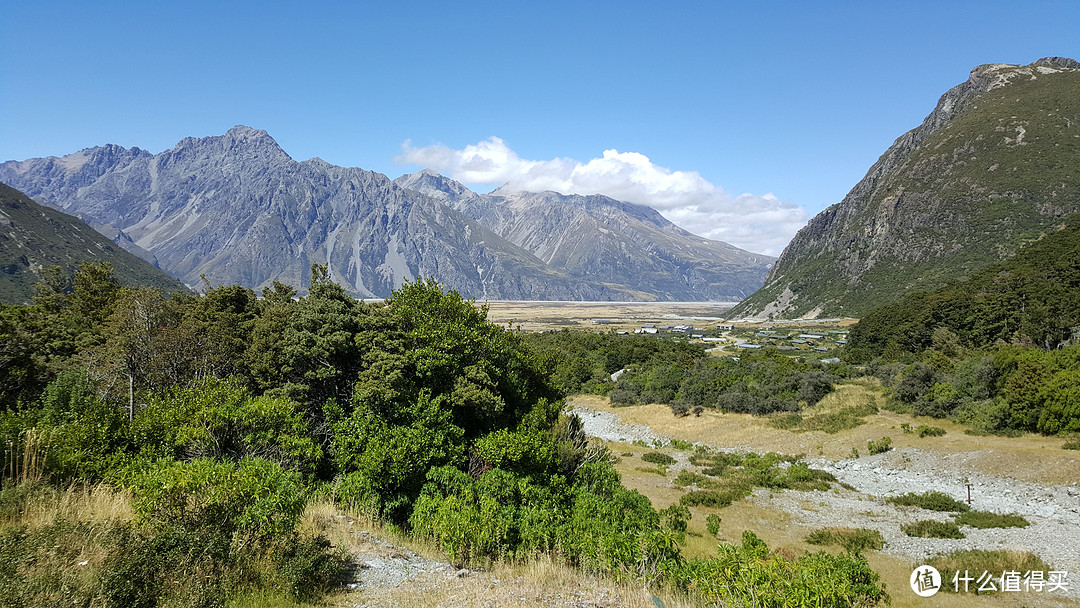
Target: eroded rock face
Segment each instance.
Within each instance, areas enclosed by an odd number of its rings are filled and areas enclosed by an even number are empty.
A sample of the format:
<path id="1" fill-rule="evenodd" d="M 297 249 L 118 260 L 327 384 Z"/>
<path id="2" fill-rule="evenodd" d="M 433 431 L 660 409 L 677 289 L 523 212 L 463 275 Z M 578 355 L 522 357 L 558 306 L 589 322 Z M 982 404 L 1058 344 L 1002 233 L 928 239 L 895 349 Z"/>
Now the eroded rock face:
<path id="1" fill-rule="evenodd" d="M 930 289 L 953 277 L 966 274 L 1015 253 L 1026 239 L 1036 238 L 1066 215 L 1080 211 L 1080 139 L 1080 62 L 1062 58 L 1046 58 L 1029 65 L 987 64 L 973 68 L 967 81 L 947 91 L 921 125 L 899 137 L 841 202 L 819 213 L 792 240 L 766 278 L 764 287 L 732 312 L 744 316 L 798 317 L 816 309 L 821 316 L 857 316 L 910 290 Z"/>
<path id="2" fill-rule="evenodd" d="M 752 254 L 681 231 L 650 209 L 607 199 L 591 207 L 586 201 L 545 192 L 527 206 L 535 213 L 520 213 L 508 197 L 484 197 L 431 173 L 418 174 L 403 188 L 380 173 L 332 165 L 318 158 L 295 162 L 266 132 L 239 125 L 221 136 L 185 139 L 160 154 L 108 145 L 61 156 L 0 164 L 0 180 L 55 208 L 74 213 L 108 230 L 120 245 L 127 244 L 191 286 L 205 277 L 213 284 L 237 284 L 258 289 L 276 280 L 302 288 L 308 285 L 311 263 L 328 263 L 334 279 L 360 297 L 385 297 L 405 282 L 431 276 L 468 297 L 489 299 L 588 300 L 709 300 L 742 298 L 758 287 L 772 258 Z M 588 252 L 574 256 L 552 242 L 560 239 Z"/>

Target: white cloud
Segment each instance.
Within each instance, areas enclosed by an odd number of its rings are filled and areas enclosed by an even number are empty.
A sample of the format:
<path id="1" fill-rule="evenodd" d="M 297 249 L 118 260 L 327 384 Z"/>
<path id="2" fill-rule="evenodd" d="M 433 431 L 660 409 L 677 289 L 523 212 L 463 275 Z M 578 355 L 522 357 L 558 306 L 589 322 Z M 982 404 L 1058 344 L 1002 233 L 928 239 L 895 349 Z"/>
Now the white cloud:
<path id="1" fill-rule="evenodd" d="M 523 191 L 551 190 L 566 194 L 601 194 L 625 201 L 650 205 L 675 224 L 693 233 L 731 244 L 755 252 L 777 256 L 808 218 L 807 210 L 793 203 L 782 201 L 772 194 L 731 196 L 693 171 L 674 171 L 654 164 L 643 154 L 606 149 L 602 156 L 583 163 L 567 157 L 543 161 L 522 159 L 499 138 L 492 137 L 457 151 L 443 145 L 416 147 L 406 140 L 396 162 L 420 165 L 467 184 L 507 185 L 510 190 Z"/>

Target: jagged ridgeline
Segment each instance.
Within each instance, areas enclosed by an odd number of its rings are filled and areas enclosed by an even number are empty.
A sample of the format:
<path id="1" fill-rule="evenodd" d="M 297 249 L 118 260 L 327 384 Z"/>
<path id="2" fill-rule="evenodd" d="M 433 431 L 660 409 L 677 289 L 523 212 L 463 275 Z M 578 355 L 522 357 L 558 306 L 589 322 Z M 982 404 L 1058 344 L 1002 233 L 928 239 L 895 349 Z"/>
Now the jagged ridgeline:
<path id="1" fill-rule="evenodd" d="M 998 64 L 976 66 L 966 82 L 949 90 L 921 125 L 898 138 L 842 201 L 824 210 L 796 235 L 769 274 L 764 287 L 731 311 L 733 316 L 772 318 L 858 316 L 911 292 L 936 288 L 1014 255 L 1024 243 L 1036 239 L 1080 209 L 1080 63 L 1070 59 L 1046 58 L 1025 66 Z"/>
<path id="2" fill-rule="evenodd" d="M 33 295 L 33 285 L 45 279 L 51 268 L 60 267 L 60 275 L 56 278 L 72 276 L 79 265 L 85 263 L 108 262 L 120 284 L 152 287 L 168 291 L 187 290 L 182 284 L 147 262 L 132 255 L 77 218 L 38 204 L 13 188 L 0 183 L 0 302 L 12 304 L 29 302 Z"/>
<path id="3" fill-rule="evenodd" d="M 1025 247 L 1013 258 L 980 271 L 967 280 L 956 280 L 937 290 L 912 294 L 869 312 L 851 331 L 846 357 L 857 362 L 869 361 L 879 356 L 895 359 L 913 356 L 946 341 L 972 348 L 986 347 L 1001 342 L 1031 345 L 1050 350 L 1080 339 L 1080 216 L 1072 216 L 1060 229 Z"/>
<path id="4" fill-rule="evenodd" d="M 737 301 L 760 287 L 772 258 L 696 236 L 674 226 L 651 208 L 600 197 L 574 197 L 547 193 L 525 196 L 481 196 L 445 179 L 441 184 L 457 193 L 455 199 L 423 182 L 430 174 L 408 177 L 396 183 L 380 173 L 333 165 L 317 158 L 299 162 L 291 158 L 265 131 L 239 126 L 220 136 L 184 139 L 171 149 L 156 154 L 109 144 L 61 156 L 0 163 L 0 179 L 49 206 L 82 216 L 130 250 L 154 257 L 162 269 L 194 286 L 205 276 L 214 285 L 235 284 L 254 289 L 272 286 L 274 281 L 300 286 L 309 284 L 311 264 L 327 264 L 332 277 L 355 297 L 386 297 L 406 283 L 429 276 L 471 298 L 525 300 Z"/>

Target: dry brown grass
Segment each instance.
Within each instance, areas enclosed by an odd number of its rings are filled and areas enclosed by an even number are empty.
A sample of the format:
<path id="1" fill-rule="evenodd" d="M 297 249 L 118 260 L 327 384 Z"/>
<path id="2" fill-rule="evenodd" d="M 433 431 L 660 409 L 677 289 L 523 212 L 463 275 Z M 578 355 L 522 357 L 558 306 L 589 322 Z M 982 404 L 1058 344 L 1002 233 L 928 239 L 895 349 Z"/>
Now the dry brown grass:
<path id="1" fill-rule="evenodd" d="M 549 559 L 542 558 L 519 564 L 500 563 L 487 571 L 473 572 L 463 577 L 448 577 L 444 575 L 433 575 L 396 588 L 380 590 L 373 593 L 360 590 L 339 598 L 332 605 L 340 607 L 362 605 L 369 606 L 433 608 L 456 608 L 460 607 L 509 608 L 541 607 L 552 608 L 586 606 L 598 608 L 655 608 L 650 591 L 635 585 L 620 584 L 585 574 Z M 680 598 L 660 592 L 659 596 L 668 608 L 692 608 L 691 604 Z"/>
<path id="2" fill-rule="evenodd" d="M 0 513 L 0 526 L 14 526 L 23 525 L 33 528 L 44 527 L 58 520 L 81 521 L 95 524 L 111 521 L 130 521 L 133 516 L 130 494 L 105 485 L 75 484 L 63 489 L 42 485 L 23 495 Z"/>

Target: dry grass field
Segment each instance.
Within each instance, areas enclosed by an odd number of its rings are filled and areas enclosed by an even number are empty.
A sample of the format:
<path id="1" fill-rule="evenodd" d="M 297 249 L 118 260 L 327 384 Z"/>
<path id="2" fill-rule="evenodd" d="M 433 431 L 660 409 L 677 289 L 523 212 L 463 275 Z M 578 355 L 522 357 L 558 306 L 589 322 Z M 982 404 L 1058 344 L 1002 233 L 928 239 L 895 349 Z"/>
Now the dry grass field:
<path id="1" fill-rule="evenodd" d="M 540 302 L 493 301 L 485 303 L 489 306 L 488 319 L 495 324 L 505 326 L 509 324 L 530 331 L 549 329 L 582 329 L 595 331 L 614 330 L 632 330 L 646 324 L 692 323 L 693 321 L 715 325 L 731 307 L 733 303 L 706 302 L 702 303 L 672 302 Z"/>

